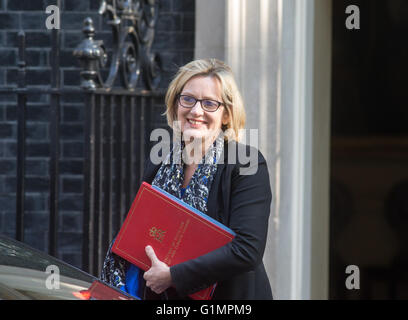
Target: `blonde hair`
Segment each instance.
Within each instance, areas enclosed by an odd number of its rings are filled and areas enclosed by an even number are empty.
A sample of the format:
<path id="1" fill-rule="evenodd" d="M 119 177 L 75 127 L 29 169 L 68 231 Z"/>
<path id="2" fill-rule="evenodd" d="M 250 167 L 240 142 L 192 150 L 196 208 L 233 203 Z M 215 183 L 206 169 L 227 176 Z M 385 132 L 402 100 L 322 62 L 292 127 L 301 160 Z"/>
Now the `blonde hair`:
<path id="1" fill-rule="evenodd" d="M 221 96 L 224 107 L 229 117 L 228 124 L 221 126 L 227 140 L 239 140 L 239 130 L 244 128 L 246 117 L 243 101 L 234 78 L 231 68 L 222 61 L 215 59 L 202 59 L 193 61 L 179 68 L 177 73 L 169 86 L 165 98 L 167 122 L 172 129 L 174 121 L 177 121 L 177 108 L 178 104 L 177 100 L 178 96 L 182 91 L 187 82 L 194 77 L 203 76 L 215 77 L 219 82 L 221 86 Z"/>

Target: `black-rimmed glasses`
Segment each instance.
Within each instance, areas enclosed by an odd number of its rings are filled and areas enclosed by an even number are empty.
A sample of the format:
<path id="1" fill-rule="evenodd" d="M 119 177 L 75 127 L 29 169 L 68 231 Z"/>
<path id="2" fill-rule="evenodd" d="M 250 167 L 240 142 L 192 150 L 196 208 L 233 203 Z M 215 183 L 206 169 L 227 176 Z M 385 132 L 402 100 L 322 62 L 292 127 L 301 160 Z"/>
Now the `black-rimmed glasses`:
<path id="1" fill-rule="evenodd" d="M 208 112 L 213 112 L 217 111 L 220 106 L 224 104 L 220 102 L 215 100 L 207 99 L 196 99 L 195 97 L 187 95 L 179 95 L 178 98 L 179 102 L 182 107 L 189 108 L 193 108 L 197 102 L 198 101 L 200 102 L 202 109 Z"/>

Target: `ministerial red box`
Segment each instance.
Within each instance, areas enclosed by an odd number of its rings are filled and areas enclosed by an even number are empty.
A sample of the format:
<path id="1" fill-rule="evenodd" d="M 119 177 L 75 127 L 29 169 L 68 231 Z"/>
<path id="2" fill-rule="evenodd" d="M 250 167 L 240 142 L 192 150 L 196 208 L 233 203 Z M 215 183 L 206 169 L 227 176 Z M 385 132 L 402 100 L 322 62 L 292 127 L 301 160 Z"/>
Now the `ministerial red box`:
<path id="1" fill-rule="evenodd" d="M 146 271 L 151 267 L 151 263 L 145 252 L 145 246 L 152 245 L 158 259 L 170 266 L 198 257 L 214 250 L 232 241 L 235 235 L 233 231 L 212 218 L 157 187 L 143 182 L 134 200 L 126 218 L 112 248 L 113 252 L 135 265 Z M 199 300 L 207 300 L 211 298 L 215 285 L 191 295 L 191 298 Z"/>

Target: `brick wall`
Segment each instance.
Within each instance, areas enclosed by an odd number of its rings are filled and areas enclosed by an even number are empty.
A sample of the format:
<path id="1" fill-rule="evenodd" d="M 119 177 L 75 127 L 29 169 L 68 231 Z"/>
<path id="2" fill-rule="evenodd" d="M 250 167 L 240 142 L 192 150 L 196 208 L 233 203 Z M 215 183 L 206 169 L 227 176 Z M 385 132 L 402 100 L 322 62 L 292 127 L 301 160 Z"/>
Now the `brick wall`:
<path id="1" fill-rule="evenodd" d="M 83 190 L 83 120 L 83 96 L 63 95 L 61 103 L 61 124 L 60 131 L 61 139 L 59 225 L 59 258 L 80 267 L 81 258 Z M 32 86 L 48 86 L 50 82 L 50 31 L 45 28 L 46 13 L 45 8 L 57 1 L 47 0 L 0 0 L 0 86 L 15 86 L 17 77 L 17 35 L 19 30 L 24 30 L 26 34 L 27 85 Z M 41 250 L 47 251 L 48 231 L 49 145 L 49 95 L 33 94 L 28 96 L 27 113 L 27 149 L 25 217 L 25 242 Z M 161 54 L 163 65 L 162 80 L 159 87 L 165 88 L 178 67 L 193 59 L 194 37 L 194 0 L 162 0 L 153 51 Z M 13 237 L 15 233 L 16 185 L 16 151 L 17 147 L 16 98 L 14 94 L 0 94 L 0 232 Z M 96 31 L 96 39 L 103 39 L 108 47 L 112 42 L 110 32 L 105 20 L 97 14 L 100 0 L 61 0 L 61 85 L 66 86 L 78 86 L 80 81 L 78 63 L 71 53 L 83 38 L 82 25 L 84 18 L 89 16 L 93 18 Z M 164 119 L 158 115 L 164 110 L 162 105 L 158 105 L 155 110 L 154 125 L 164 124 Z"/>

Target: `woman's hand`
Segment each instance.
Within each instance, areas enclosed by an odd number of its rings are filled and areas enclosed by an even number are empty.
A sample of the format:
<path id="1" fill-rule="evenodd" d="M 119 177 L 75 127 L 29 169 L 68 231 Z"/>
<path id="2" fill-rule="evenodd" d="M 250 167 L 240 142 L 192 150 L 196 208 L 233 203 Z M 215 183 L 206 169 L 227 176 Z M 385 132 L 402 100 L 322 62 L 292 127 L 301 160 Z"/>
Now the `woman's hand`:
<path id="1" fill-rule="evenodd" d="M 171 286 L 172 281 L 170 272 L 170 268 L 163 262 L 158 259 L 152 247 L 147 245 L 145 249 L 147 255 L 151 261 L 151 268 L 143 274 L 146 281 L 146 286 L 150 288 L 154 292 L 157 294 L 161 293 Z"/>

